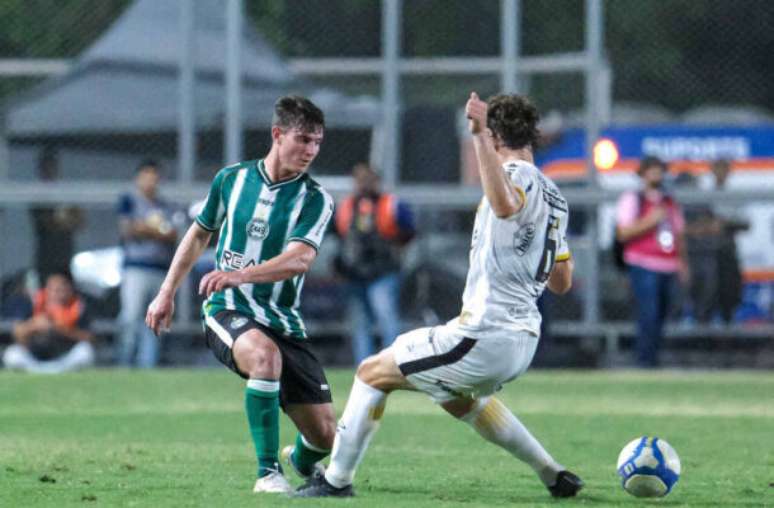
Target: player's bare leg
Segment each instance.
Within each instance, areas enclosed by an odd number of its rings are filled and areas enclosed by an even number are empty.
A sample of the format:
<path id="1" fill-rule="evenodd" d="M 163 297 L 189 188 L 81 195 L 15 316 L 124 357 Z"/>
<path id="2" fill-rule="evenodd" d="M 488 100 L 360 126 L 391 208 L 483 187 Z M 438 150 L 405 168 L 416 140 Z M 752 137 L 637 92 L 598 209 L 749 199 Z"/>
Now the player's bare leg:
<path id="1" fill-rule="evenodd" d="M 504 449 L 533 468 L 553 496 L 558 497 L 572 497 L 583 487 L 583 482 L 575 475 L 556 462 L 529 431 L 510 410 L 495 397 L 486 397 L 481 399 L 461 398 L 440 404 L 444 409 L 453 416 L 469 424 L 486 440 Z"/>
<path id="2" fill-rule="evenodd" d="M 301 497 L 321 497 L 330 496 L 347 497 L 353 495 L 351 486 L 356 468 L 361 461 L 371 439 L 377 430 L 385 409 L 387 396 L 391 391 L 399 389 L 413 389 L 400 371 L 395 361 L 392 351 L 389 348 L 364 360 L 358 368 L 347 404 L 338 426 L 331 456 L 331 461 L 324 477 L 299 489 L 294 495 Z"/>
<path id="3" fill-rule="evenodd" d="M 292 489 L 283 475 L 278 456 L 279 440 L 279 381 L 282 368 L 282 360 L 280 351 L 274 342 L 260 331 L 252 329 L 239 336 L 232 349 L 235 362 L 240 370 L 249 377 L 245 393 L 245 405 L 251 436 L 255 446 L 258 465 L 258 478 L 254 487 L 254 492 L 270 492 L 277 493 L 290 492 Z"/>

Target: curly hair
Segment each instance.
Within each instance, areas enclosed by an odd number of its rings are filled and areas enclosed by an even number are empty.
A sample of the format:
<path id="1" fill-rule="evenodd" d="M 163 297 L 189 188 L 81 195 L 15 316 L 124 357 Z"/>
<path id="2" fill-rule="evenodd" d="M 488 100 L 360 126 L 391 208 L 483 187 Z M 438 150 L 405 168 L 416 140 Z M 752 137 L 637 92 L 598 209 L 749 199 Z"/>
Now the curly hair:
<path id="1" fill-rule="evenodd" d="M 518 149 L 526 147 L 533 148 L 535 147 L 540 135 L 537 125 L 540 117 L 536 107 L 525 97 L 515 94 L 509 95 L 501 94 L 491 97 L 488 101 L 487 126 L 498 139 L 507 147 L 511 149 Z"/>
<path id="2" fill-rule="evenodd" d="M 279 98 L 275 103 L 272 121 L 272 126 L 277 126 L 284 130 L 294 128 L 298 128 L 304 132 L 312 132 L 324 127 L 325 123 L 323 112 L 313 103 L 308 99 L 304 97 L 292 95 L 288 95 Z"/>

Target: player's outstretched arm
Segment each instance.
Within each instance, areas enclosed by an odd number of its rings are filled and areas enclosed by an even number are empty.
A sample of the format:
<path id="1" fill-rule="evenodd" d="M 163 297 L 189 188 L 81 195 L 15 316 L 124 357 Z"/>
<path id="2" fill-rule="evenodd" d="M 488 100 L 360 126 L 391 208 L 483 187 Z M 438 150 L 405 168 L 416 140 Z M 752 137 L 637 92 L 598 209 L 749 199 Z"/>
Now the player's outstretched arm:
<path id="1" fill-rule="evenodd" d="M 572 277 L 574 266 L 573 258 L 569 258 L 562 261 L 557 261 L 552 269 L 551 273 L 547 282 L 547 288 L 556 294 L 565 294 L 572 288 Z"/>
<path id="2" fill-rule="evenodd" d="M 277 282 L 291 278 L 304 273 L 308 271 L 317 255 L 317 251 L 307 243 L 292 240 L 284 252 L 260 264 L 234 271 L 223 271 L 215 270 L 205 275 L 200 282 L 199 293 L 206 296 L 224 289 L 244 284 L 260 284 Z"/>
<path id="3" fill-rule="evenodd" d="M 212 233 L 201 227 L 198 223 L 194 222 L 186 233 L 177 249 L 168 272 L 158 294 L 150 304 L 146 316 L 146 324 L 158 336 L 161 330 L 168 330 L 174 311 L 174 296 L 182 281 L 190 271 L 193 265 L 208 245 Z"/>
<path id="4" fill-rule="evenodd" d="M 499 158 L 495 149 L 491 132 L 486 127 L 487 123 L 487 103 L 481 100 L 476 93 L 472 92 L 466 106 L 466 114 L 469 119 L 469 130 L 473 134 L 474 148 L 477 156 L 484 193 L 493 211 L 498 218 L 507 218 L 520 211 L 523 204 L 523 200 L 510 181 L 502 168 Z"/>

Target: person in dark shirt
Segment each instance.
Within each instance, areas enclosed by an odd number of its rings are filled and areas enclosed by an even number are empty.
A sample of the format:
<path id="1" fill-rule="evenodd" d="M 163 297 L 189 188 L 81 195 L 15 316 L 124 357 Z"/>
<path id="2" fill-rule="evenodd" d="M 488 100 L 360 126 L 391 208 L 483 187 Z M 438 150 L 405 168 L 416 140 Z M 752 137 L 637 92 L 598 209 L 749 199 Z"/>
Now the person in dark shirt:
<path id="1" fill-rule="evenodd" d="M 158 192 L 161 176 L 159 164 L 152 160 L 144 160 L 137 167 L 133 190 L 121 197 L 118 206 L 119 222 L 123 251 L 123 268 L 121 288 L 121 312 L 120 316 L 121 330 L 117 352 L 117 363 L 122 366 L 136 365 L 141 368 L 151 368 L 156 366 L 159 358 L 159 341 L 144 324 L 145 310 L 161 285 L 171 262 L 178 233 L 172 225 L 173 207 L 162 199 Z"/>
<path id="2" fill-rule="evenodd" d="M 35 231 L 36 244 L 35 255 L 35 267 L 39 279 L 41 283 L 47 280 L 51 274 L 69 271 L 71 258 L 74 252 L 74 233 L 84 225 L 83 212 L 76 206 L 55 206 L 47 205 L 34 207 L 30 211 Z M 41 182 L 51 182 L 58 179 L 58 162 L 56 152 L 52 149 L 46 148 L 41 155 L 38 166 L 38 174 Z"/>
<path id="3" fill-rule="evenodd" d="M 412 210 L 394 194 L 383 192 L 379 174 L 368 165 L 360 163 L 353 168 L 354 193 L 343 200 L 336 209 L 335 224 L 340 241 L 340 248 L 335 260 L 334 270 L 349 281 L 350 301 L 352 308 L 352 345 L 354 361 L 358 364 L 376 351 L 371 331 L 373 322 L 377 324 L 384 348 L 390 345 L 401 331 L 400 315 L 398 304 L 400 289 L 401 261 L 401 250 L 413 237 L 416 232 Z"/>

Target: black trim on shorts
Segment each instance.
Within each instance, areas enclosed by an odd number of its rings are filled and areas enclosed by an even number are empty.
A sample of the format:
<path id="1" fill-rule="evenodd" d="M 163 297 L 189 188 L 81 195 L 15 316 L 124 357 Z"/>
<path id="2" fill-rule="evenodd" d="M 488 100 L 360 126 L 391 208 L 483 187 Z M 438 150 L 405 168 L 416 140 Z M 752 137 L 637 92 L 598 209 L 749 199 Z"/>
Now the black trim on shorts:
<path id="1" fill-rule="evenodd" d="M 455 363 L 460 360 L 473 348 L 477 341 L 476 339 L 464 337 L 454 348 L 444 353 L 415 360 L 404 363 L 398 366 L 404 377 L 409 375 L 439 367 Z"/>

